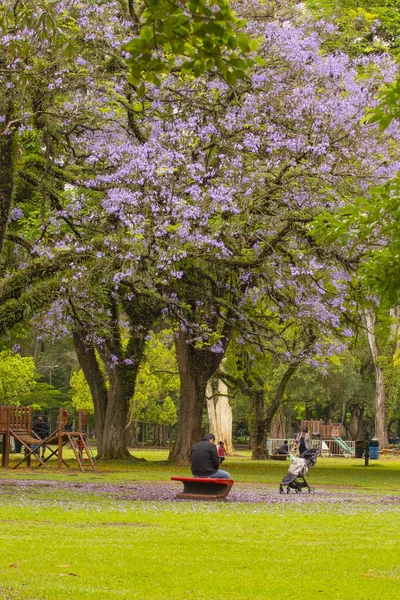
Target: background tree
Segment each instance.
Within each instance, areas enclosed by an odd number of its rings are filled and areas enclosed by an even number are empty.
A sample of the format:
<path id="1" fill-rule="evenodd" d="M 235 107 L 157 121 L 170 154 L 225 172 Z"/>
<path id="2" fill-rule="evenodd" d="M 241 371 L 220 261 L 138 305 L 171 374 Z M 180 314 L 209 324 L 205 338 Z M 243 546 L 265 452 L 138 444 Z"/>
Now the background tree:
<path id="1" fill-rule="evenodd" d="M 397 55 L 399 48 L 399 40 L 400 24 L 399 11 L 400 5 L 398 1 L 382 0 L 307 0 L 306 6 L 314 15 L 328 20 L 336 25 L 337 29 L 328 43 L 327 48 L 337 48 L 350 54 L 355 55 L 382 52 L 390 52 Z"/>
<path id="2" fill-rule="evenodd" d="M 148 0 L 143 4 L 128 2 L 129 13 L 136 36 L 125 46 L 131 56 L 128 62 L 130 66 L 130 79 L 133 84 L 139 84 L 139 93 L 145 94 L 145 80 L 159 85 L 162 77 L 174 72 L 179 72 L 199 76 L 209 70 L 218 69 L 229 84 L 234 84 L 238 78 L 244 76 L 244 71 L 253 61 L 247 56 L 259 46 L 256 40 L 250 40 L 243 31 L 245 22 L 236 17 L 228 0 L 214 0 L 203 2 L 198 0 L 170 2 L 163 0 Z"/>
<path id="3" fill-rule="evenodd" d="M 50 307 L 49 316 L 65 330 L 73 333 L 78 356 L 93 395 L 101 456 L 128 457 L 123 433 L 147 334 L 164 312 L 177 324 L 176 342 L 182 387 L 178 437 L 172 456 L 186 461 L 191 445 L 199 436 L 207 382 L 216 370 L 235 330 L 244 330 L 258 316 L 248 307 L 264 298 L 273 321 L 284 320 L 290 301 L 296 304 L 299 318 L 322 314 L 324 323 L 339 324 L 329 300 L 346 283 L 346 276 L 338 273 L 331 287 L 321 283 L 320 271 L 333 259 L 317 250 L 306 226 L 323 205 L 330 207 L 359 193 L 373 181 L 392 175 L 391 146 L 388 136 L 358 122 L 367 105 L 372 104 L 376 88 L 394 72 L 390 60 L 364 60 L 362 77 L 357 63 L 342 55 L 322 55 L 323 27 L 300 21 L 296 13 L 283 26 L 274 12 L 264 21 L 265 7 L 242 7 L 248 14 L 248 32 L 264 40 L 259 50 L 263 61 L 240 79 L 234 91 L 217 73 L 208 71 L 196 80 L 182 73 L 170 73 L 157 88 L 149 85 L 144 96 L 126 82 L 126 66 L 123 60 L 126 26 L 113 3 L 76 5 L 76 40 L 83 42 L 75 56 L 75 70 L 62 73 L 50 91 L 65 127 L 56 126 L 49 120 L 36 126 L 43 160 L 30 161 L 23 179 L 39 192 L 46 210 L 34 222 L 34 244 L 20 244 L 19 265 L 26 265 L 3 282 L 0 321 L 3 327 L 24 318 L 27 309 L 37 313 L 41 291 Z M 107 391 L 97 358 L 104 363 L 110 385 Z M 126 347 L 122 342 L 124 327 L 129 329 L 130 341 Z"/>
<path id="4" fill-rule="evenodd" d="M 228 454 L 234 453 L 233 440 L 232 442 L 233 419 L 229 388 L 226 382 L 223 378 L 218 376 L 218 370 L 216 375 L 208 381 L 206 402 L 207 400 L 207 410 L 209 427 L 209 431 L 214 433 L 218 442 L 223 440 L 225 449 Z M 224 360 L 220 368 L 223 374 L 224 368 Z"/>
<path id="5" fill-rule="evenodd" d="M 37 375 L 35 368 L 34 362 L 32 357 L 21 357 L 19 354 L 4 350 L 0 352 L 0 402 L 4 405 L 12 404 L 18 405 L 24 402 L 36 385 Z"/>
<path id="6" fill-rule="evenodd" d="M 177 407 L 179 403 L 179 377 L 174 350 L 172 330 L 164 330 L 157 334 L 153 332 L 146 345 L 145 356 L 140 368 L 131 406 L 131 412 L 129 421 L 135 424 L 138 420 L 156 424 L 155 441 L 158 445 L 165 445 L 167 441 L 166 432 L 166 427 L 175 425 L 177 421 Z"/>
<path id="7" fill-rule="evenodd" d="M 83 372 L 81 368 L 79 371 L 75 371 L 71 376 L 70 385 L 71 392 L 70 393 L 73 406 L 78 410 L 84 410 L 88 415 L 94 414 L 94 408 L 92 396 L 88 385 Z"/>

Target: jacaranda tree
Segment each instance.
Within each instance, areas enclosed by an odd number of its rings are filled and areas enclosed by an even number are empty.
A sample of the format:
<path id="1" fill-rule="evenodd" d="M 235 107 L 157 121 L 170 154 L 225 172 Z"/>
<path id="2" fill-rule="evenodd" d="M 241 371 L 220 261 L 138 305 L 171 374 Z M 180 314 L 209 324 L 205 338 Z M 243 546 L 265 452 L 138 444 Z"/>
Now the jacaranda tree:
<path id="1" fill-rule="evenodd" d="M 100 456 L 111 459 L 127 456 L 124 431 L 147 334 L 160 319 L 175 325 L 178 364 L 181 378 L 181 399 L 177 440 L 171 458 L 186 461 L 192 444 L 199 438 L 207 383 L 217 368 L 235 331 L 253 332 L 261 314 L 265 336 L 286 318 L 293 304 L 298 319 L 315 319 L 329 336 L 333 327 L 343 328 L 340 316 L 346 309 L 347 266 L 337 263 L 333 252 L 320 252 L 307 227 L 321 209 L 332 209 L 393 174 L 392 145 L 386 133 L 359 122 L 383 81 L 392 78 L 395 68 L 389 57 L 351 59 L 343 54 L 321 52 L 322 43 L 331 30 L 325 25 L 298 21 L 294 6 L 282 19 L 276 10 L 267 11 L 266 4 L 239 5 L 239 17 L 246 17 L 246 35 L 259 41 L 259 63 L 252 66 L 231 86 L 217 70 L 207 70 L 199 77 L 173 70 L 143 92 L 127 81 L 126 49 L 132 18 L 121 12 L 118 3 L 83 2 L 69 11 L 77 32 L 74 41 L 74 71 L 65 68 L 49 85 L 63 122 L 49 120 L 39 128 L 32 116 L 40 159 L 27 161 L 24 178 L 43 200 L 44 213 L 35 215 L 27 200 L 14 208 L 29 212 L 14 222 L 15 235 L 35 231 L 30 250 L 20 244 L 21 269 L 0 287 L 3 300 L 0 317 L 3 326 L 16 314 L 38 309 L 39 283 L 50 302 L 57 297 L 45 319 L 54 334 L 72 331 L 78 356 L 93 396 Z M 109 383 L 108 389 L 98 360 L 104 363 Z M 35 280 L 35 301 L 28 295 Z"/>

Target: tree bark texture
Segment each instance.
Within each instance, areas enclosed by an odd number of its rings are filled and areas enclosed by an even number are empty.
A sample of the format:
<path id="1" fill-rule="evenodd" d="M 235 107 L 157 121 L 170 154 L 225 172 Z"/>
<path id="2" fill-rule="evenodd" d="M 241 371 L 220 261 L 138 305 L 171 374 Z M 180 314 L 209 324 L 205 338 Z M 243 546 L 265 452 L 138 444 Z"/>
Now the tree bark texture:
<path id="1" fill-rule="evenodd" d="M 363 422 L 364 408 L 358 405 L 351 405 L 350 408 L 351 413 L 350 416 L 349 431 L 349 435 L 351 440 L 357 440 L 364 439 L 365 435 L 364 424 Z"/>
<path id="2" fill-rule="evenodd" d="M 94 411 L 97 442 L 98 449 L 102 447 L 102 439 L 106 410 L 108 399 L 108 392 L 104 375 L 101 370 L 93 347 L 86 344 L 84 337 L 84 331 L 73 331 L 73 339 L 80 367 L 83 372 L 91 393 L 94 405 Z"/>
<path id="3" fill-rule="evenodd" d="M 265 392 L 263 389 L 253 392 L 252 397 L 253 421 L 251 429 L 251 438 L 252 460 L 262 460 L 268 457 L 266 445 L 266 430 L 265 407 Z"/>
<path id="4" fill-rule="evenodd" d="M 229 400 L 227 384 L 219 378 L 213 378 L 208 382 L 207 389 L 207 407 L 209 422 L 209 429 L 216 437 L 217 444 L 220 440 L 224 442 L 225 449 L 228 454 L 234 454 L 234 450 L 232 440 L 232 409 Z"/>
<path id="5" fill-rule="evenodd" d="M 101 445 L 98 449 L 99 458 L 107 460 L 118 459 L 131 458 L 127 445 L 126 424 L 127 424 L 130 401 L 134 392 L 137 373 L 138 371 L 138 365 L 134 369 L 124 367 L 126 366 L 122 363 L 109 370 L 109 388 L 107 400 L 107 405 L 104 417 L 104 425 L 102 434 Z"/>
<path id="6" fill-rule="evenodd" d="M 269 434 L 271 438 L 276 439 L 282 439 L 286 437 L 286 433 L 285 420 L 283 412 L 282 407 L 280 406 L 272 420 L 271 427 Z"/>
<path id="7" fill-rule="evenodd" d="M 280 382 L 274 397 L 271 403 L 267 407 L 266 413 L 265 422 L 266 433 L 268 434 L 271 428 L 272 421 L 278 409 L 281 405 L 284 395 L 285 391 L 290 379 L 293 375 L 297 369 L 297 365 L 290 365 L 287 369 L 283 375 Z"/>
<path id="8" fill-rule="evenodd" d="M 175 339 L 176 354 L 180 378 L 180 405 L 178 419 L 177 437 L 169 455 L 169 460 L 182 464 L 189 464 L 191 447 L 201 439 L 202 417 L 205 406 L 206 391 L 207 383 L 218 367 L 223 357 L 223 353 L 214 353 L 207 349 L 197 349 L 189 341 L 185 331 L 179 330 Z"/>
<path id="9" fill-rule="evenodd" d="M 129 356 L 133 357 L 132 364 L 125 364 L 120 355 L 117 365 L 110 365 L 110 351 L 102 356 L 108 374 L 109 386 L 108 391 L 104 374 L 100 367 L 94 348 L 87 342 L 84 330 L 74 332 L 73 337 L 80 365 L 84 373 L 93 398 L 95 414 L 98 459 L 106 460 L 132 458 L 127 447 L 127 438 L 126 427 L 128 420 L 129 405 L 134 392 L 139 365 L 144 351 L 147 329 L 143 329 L 140 335 L 128 343 Z"/>
<path id="10" fill-rule="evenodd" d="M 296 370 L 298 365 L 290 365 L 283 375 L 280 382 L 273 399 L 265 409 L 264 390 L 259 390 L 255 395 L 253 400 L 254 414 L 254 422 L 252 436 L 252 460 L 260 460 L 266 458 L 267 454 L 267 450 L 266 446 L 267 436 L 271 429 L 272 421 L 277 411 L 281 405 L 288 382 Z"/>
<path id="11" fill-rule="evenodd" d="M 376 377 L 375 400 L 375 435 L 378 439 L 381 448 L 388 446 L 388 442 L 387 427 L 388 423 L 387 402 L 384 384 L 384 378 L 383 371 L 379 364 L 379 349 L 376 339 L 375 330 L 376 316 L 372 309 L 366 309 L 363 313 L 363 317 L 367 333 L 369 345 L 375 368 Z"/>
<path id="12" fill-rule="evenodd" d="M 128 447 L 134 448 L 138 447 L 138 423 L 134 421 L 132 421 L 126 431 L 126 442 Z"/>

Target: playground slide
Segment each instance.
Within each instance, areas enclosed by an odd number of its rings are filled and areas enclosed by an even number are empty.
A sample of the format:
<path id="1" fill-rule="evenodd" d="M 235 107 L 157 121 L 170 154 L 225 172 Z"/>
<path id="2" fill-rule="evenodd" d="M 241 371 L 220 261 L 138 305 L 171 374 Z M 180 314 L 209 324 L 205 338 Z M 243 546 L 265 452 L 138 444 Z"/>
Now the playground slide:
<path id="1" fill-rule="evenodd" d="M 342 438 L 333 436 L 335 437 L 331 438 L 336 442 L 343 451 L 345 455 L 346 454 L 352 455 L 354 454 L 354 450 L 348 446 L 344 440 L 342 440 Z"/>

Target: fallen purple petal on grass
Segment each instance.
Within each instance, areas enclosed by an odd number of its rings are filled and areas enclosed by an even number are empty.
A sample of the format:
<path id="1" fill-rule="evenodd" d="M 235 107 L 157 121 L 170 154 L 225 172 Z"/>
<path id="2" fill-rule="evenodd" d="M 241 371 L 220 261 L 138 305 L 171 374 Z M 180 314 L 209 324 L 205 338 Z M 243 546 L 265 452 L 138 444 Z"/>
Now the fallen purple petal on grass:
<path id="1" fill-rule="evenodd" d="M 47 489 L 52 492 L 63 491 L 70 492 L 80 495 L 90 494 L 103 495 L 116 500 L 150 502 L 187 502 L 176 498 L 176 494 L 182 491 L 182 486 L 171 482 L 138 482 L 127 484 L 122 484 L 79 482 L 63 482 L 40 480 L 0 480 L 0 490 L 9 494 L 18 493 L 28 494 Z M 274 487 L 269 485 L 236 483 L 225 502 L 235 504 L 240 504 L 291 505 L 328 504 L 345 506 L 348 508 L 352 505 L 389 506 L 400 506 L 400 496 L 365 493 L 361 491 L 352 491 L 328 490 L 322 487 L 316 489 L 314 494 L 305 491 L 301 493 L 279 494 L 278 486 Z"/>

